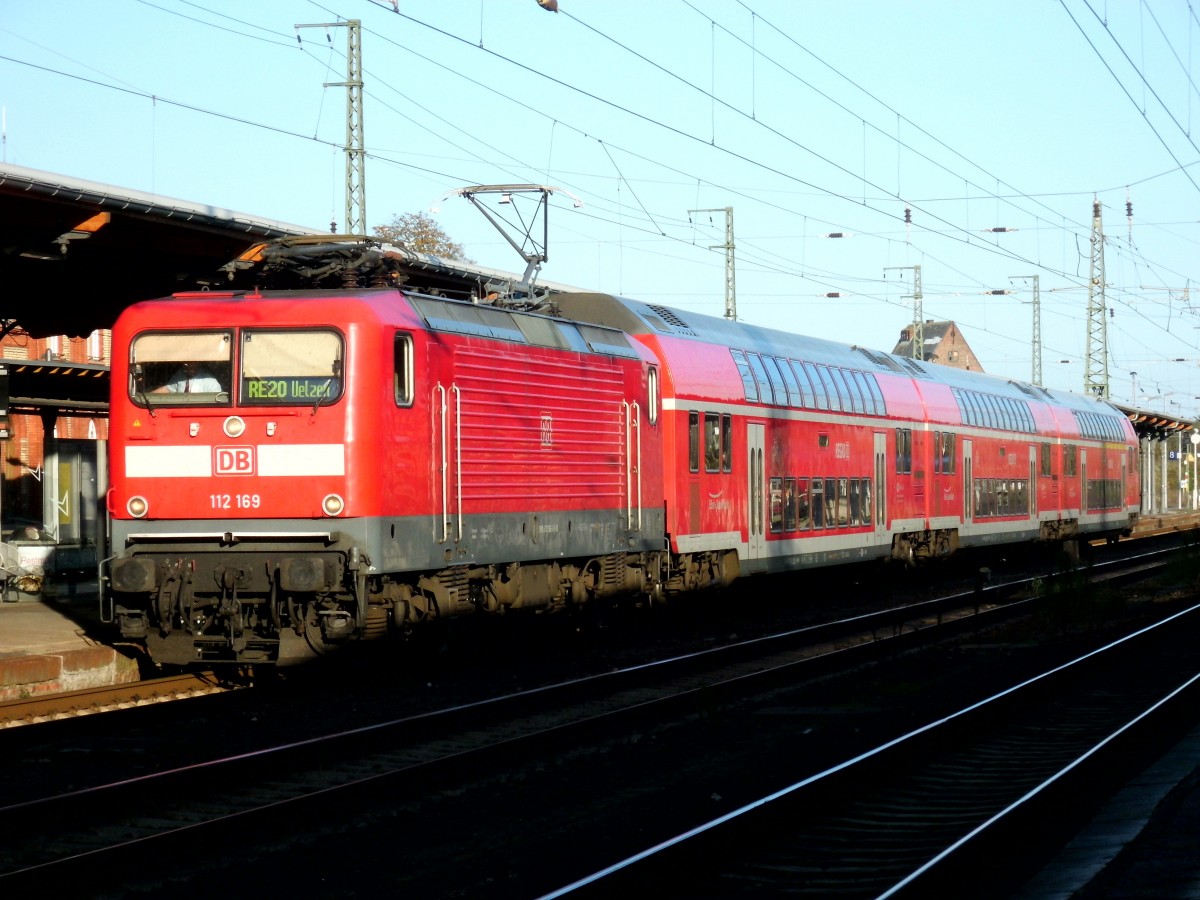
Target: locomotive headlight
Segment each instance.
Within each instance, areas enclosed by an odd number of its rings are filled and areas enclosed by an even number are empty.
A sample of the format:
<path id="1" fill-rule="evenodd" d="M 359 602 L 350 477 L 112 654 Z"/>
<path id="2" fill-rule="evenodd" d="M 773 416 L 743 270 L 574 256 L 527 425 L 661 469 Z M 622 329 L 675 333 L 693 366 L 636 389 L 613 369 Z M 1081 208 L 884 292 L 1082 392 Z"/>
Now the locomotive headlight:
<path id="1" fill-rule="evenodd" d="M 246 428 L 245 421 L 239 416 L 230 416 L 224 421 L 223 428 L 224 432 L 228 437 L 233 438 L 239 437 L 245 432 Z"/>
<path id="2" fill-rule="evenodd" d="M 144 497 L 138 496 L 134 496 L 129 499 L 127 503 L 127 511 L 132 518 L 142 518 L 148 513 L 148 502 Z"/>
<path id="3" fill-rule="evenodd" d="M 329 494 L 323 499 L 322 506 L 324 513 L 329 516 L 337 516 L 341 514 L 344 509 L 344 500 L 338 494 Z"/>

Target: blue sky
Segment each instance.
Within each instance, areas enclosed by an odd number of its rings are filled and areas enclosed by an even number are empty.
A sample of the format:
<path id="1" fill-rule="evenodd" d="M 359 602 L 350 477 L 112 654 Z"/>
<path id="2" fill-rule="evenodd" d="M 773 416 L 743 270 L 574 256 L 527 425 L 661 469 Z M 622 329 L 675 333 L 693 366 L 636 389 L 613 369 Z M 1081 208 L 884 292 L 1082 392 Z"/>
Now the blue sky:
<path id="1" fill-rule="evenodd" d="M 449 191 L 478 184 L 527 183 L 555 185 L 544 279 L 716 315 L 724 311 L 724 207 L 733 207 L 738 318 L 889 351 L 912 316 L 913 267 L 920 266 L 925 319 L 955 319 L 989 373 L 1030 378 L 1031 281 L 1011 276 L 1040 276 L 1044 384 L 1077 391 L 1083 386 L 1093 197 L 1103 210 L 1110 388 L 1115 399 L 1190 416 L 1200 408 L 1200 299 L 1194 293 L 1200 235 L 1199 92 L 1200 19 L 1183 0 L 1002 0 L 820 3 L 788 0 L 562 0 L 552 15 L 530 0 L 255 0 L 59 0 L 51 4 L 17 0 L 0 16 L 0 104 L 4 110 L 4 162 L 323 229 L 345 217 L 345 88 L 323 86 L 345 80 L 346 29 L 295 28 L 355 18 L 362 21 L 367 222 L 382 225 L 396 213 L 429 212 L 481 264 L 520 273 L 524 262 L 476 209 Z"/>

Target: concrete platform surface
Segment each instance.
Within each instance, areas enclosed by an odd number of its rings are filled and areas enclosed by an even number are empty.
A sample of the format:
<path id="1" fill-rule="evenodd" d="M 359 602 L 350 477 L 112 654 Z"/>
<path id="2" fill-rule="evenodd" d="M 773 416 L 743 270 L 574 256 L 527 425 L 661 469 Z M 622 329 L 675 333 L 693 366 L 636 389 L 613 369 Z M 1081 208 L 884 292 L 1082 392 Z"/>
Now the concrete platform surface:
<path id="1" fill-rule="evenodd" d="M 95 592 L 59 586 L 46 596 L 12 593 L 15 602 L 0 602 L 0 701 L 93 687 L 138 681 L 139 673 L 136 661 L 105 642 L 110 636 L 100 624 Z"/>

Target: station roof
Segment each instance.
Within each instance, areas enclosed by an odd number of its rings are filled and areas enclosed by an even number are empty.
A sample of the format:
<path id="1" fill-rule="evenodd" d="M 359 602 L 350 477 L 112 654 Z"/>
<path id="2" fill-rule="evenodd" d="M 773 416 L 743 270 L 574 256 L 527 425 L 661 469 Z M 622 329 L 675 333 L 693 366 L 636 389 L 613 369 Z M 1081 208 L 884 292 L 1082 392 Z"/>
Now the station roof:
<path id="1" fill-rule="evenodd" d="M 65 333 L 83 337 L 97 329 L 110 327 L 125 306 L 135 301 L 195 288 L 204 282 L 219 283 L 219 267 L 257 241 L 313 232 L 309 229 L 213 207 L 15 166 L 0 165 L 0 276 L 8 299 L 2 315 L 35 337 Z"/>
<path id="2" fill-rule="evenodd" d="M 315 229 L 202 204 L 3 163 L 0 167 L 0 281 L 5 299 L 0 315 L 0 331 L 20 330 L 35 338 L 61 334 L 80 337 L 113 325 L 123 308 L 138 301 L 227 283 L 222 267 L 256 244 L 281 238 L 319 234 Z M 9 406 L 15 411 L 34 409 L 103 414 L 107 409 L 107 367 L 89 364 L 9 359 Z M 407 252 L 408 287 L 425 292 L 464 296 L 488 284 L 514 282 L 513 274 L 425 254 Z"/>
<path id="3" fill-rule="evenodd" d="M 1139 438 L 1164 439 L 1176 433 L 1194 431 L 1197 427 L 1197 421 L 1167 414 L 1114 403 L 1130 420 Z"/>

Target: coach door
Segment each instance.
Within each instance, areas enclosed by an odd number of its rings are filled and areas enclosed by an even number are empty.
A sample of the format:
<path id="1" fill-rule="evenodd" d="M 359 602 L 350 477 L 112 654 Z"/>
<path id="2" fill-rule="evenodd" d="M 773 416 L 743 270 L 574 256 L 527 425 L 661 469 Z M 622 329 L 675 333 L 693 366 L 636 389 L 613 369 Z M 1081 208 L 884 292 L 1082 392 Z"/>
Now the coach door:
<path id="1" fill-rule="evenodd" d="M 874 530 L 877 542 L 884 543 L 887 537 L 887 500 L 888 496 L 887 481 L 888 468 L 887 463 L 887 434 L 883 432 L 874 432 L 874 467 L 873 516 Z"/>
<path id="2" fill-rule="evenodd" d="M 764 557 L 766 552 L 764 531 L 765 519 L 764 427 L 762 424 L 751 423 L 747 425 L 748 445 L 748 512 L 749 516 L 748 529 L 748 558 L 753 559 Z"/>
<path id="3" fill-rule="evenodd" d="M 962 462 L 963 482 L 962 492 L 963 504 L 963 518 L 966 523 L 972 521 L 974 513 L 974 500 L 975 496 L 973 474 L 973 441 L 964 439 L 962 443 L 963 447 L 963 458 Z"/>
<path id="4" fill-rule="evenodd" d="M 1039 463 L 1038 459 L 1039 445 L 1030 445 L 1029 480 L 1029 487 L 1028 494 L 1029 498 L 1028 511 L 1030 518 L 1034 520 L 1038 519 L 1039 502 L 1038 498 L 1039 492 Z"/>
<path id="5" fill-rule="evenodd" d="M 1081 518 L 1091 510 L 1092 505 L 1088 479 L 1088 452 L 1086 448 L 1080 448 L 1080 504 Z M 1165 509 L 1166 486 L 1164 477 L 1163 494 Z M 1166 451 L 1164 441 L 1164 456 Z M 1164 475 L 1165 477 L 1165 461 L 1164 463 Z"/>

